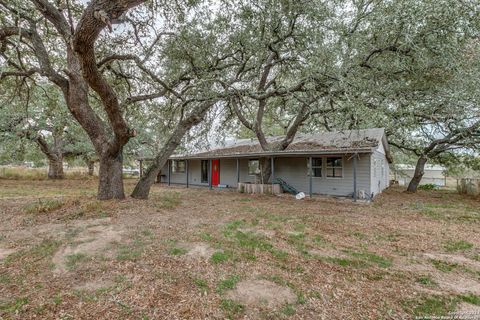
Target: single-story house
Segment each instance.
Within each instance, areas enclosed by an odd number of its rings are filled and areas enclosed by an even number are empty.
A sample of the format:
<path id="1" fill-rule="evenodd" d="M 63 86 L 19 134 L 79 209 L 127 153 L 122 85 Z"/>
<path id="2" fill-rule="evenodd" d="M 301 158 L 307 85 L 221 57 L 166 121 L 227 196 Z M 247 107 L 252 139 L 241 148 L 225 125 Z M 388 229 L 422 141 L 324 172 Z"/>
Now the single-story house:
<path id="1" fill-rule="evenodd" d="M 353 197 L 370 198 L 382 192 L 389 184 L 389 165 L 392 161 L 386 136 L 383 128 L 360 130 L 349 130 L 334 132 L 328 132 L 308 135 L 298 134 L 288 148 L 282 151 L 263 151 L 256 140 L 246 139 L 236 141 L 232 144 L 196 153 L 181 155 L 173 155 L 161 171 L 160 179 L 161 183 L 224 188 L 237 188 L 240 183 L 270 183 L 279 177 L 295 189 L 306 194 L 316 194 Z M 271 178 L 267 181 L 260 181 L 259 172 L 260 158 L 268 158 L 271 163 Z M 281 137 L 270 137 L 269 142 L 279 141 Z"/>
<path id="2" fill-rule="evenodd" d="M 446 186 L 446 178 L 445 172 L 446 168 L 442 166 L 438 165 L 430 165 L 426 164 L 424 170 L 424 174 L 420 183 L 420 185 L 433 184 L 437 186 L 442 187 Z M 408 185 L 414 174 L 415 170 L 415 166 L 406 164 L 396 164 L 393 171 L 394 175 L 394 180 L 398 181 L 399 186 L 403 186 Z"/>

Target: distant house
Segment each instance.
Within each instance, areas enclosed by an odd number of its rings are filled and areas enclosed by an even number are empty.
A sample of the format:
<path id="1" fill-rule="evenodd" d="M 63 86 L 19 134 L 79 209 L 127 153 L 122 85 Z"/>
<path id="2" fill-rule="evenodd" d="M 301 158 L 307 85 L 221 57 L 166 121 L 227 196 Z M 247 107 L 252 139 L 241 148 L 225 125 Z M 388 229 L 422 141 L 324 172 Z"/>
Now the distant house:
<path id="1" fill-rule="evenodd" d="M 424 170 L 424 174 L 419 185 L 432 184 L 436 185 L 440 187 L 446 186 L 446 182 L 445 167 L 438 165 L 430 165 L 426 164 Z M 394 176 L 394 180 L 398 181 L 399 185 L 403 186 L 408 185 L 414 174 L 415 166 L 406 164 L 396 164 L 393 171 Z"/>
<path id="2" fill-rule="evenodd" d="M 263 151 L 258 142 L 249 139 L 239 140 L 232 144 L 207 151 L 185 155 L 173 155 L 161 171 L 161 182 L 169 184 L 180 184 L 190 186 L 198 186 L 230 188 L 237 188 L 239 183 L 261 183 L 259 173 L 259 159 L 266 157 L 272 160 L 272 179 L 280 178 L 294 188 L 307 194 L 318 194 L 340 196 L 353 196 L 355 189 L 357 196 L 368 198 L 382 192 L 389 184 L 389 164 L 391 160 L 388 143 L 383 129 L 372 129 L 322 133 L 310 135 L 299 134 L 285 151 Z M 281 139 L 273 136 L 269 141 L 274 142 Z"/>

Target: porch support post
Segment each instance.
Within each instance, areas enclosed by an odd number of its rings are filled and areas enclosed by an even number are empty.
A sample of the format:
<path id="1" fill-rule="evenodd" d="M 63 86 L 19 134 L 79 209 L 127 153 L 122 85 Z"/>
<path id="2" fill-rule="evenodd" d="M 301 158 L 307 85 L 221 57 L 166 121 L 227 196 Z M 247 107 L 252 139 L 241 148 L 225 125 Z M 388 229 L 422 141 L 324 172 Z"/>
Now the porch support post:
<path id="1" fill-rule="evenodd" d="M 185 160 L 186 172 L 186 187 L 189 188 L 189 163 L 188 159 Z"/>
<path id="2" fill-rule="evenodd" d="M 141 158 L 139 161 L 139 176 L 142 177 L 143 175 L 143 161 Z"/>
<path id="3" fill-rule="evenodd" d="M 271 159 L 271 172 L 272 194 L 274 193 L 274 182 L 275 178 L 274 161 L 274 156 L 272 156 Z"/>
<path id="4" fill-rule="evenodd" d="M 209 171 L 208 169 L 209 174 L 208 178 L 210 191 L 211 189 L 212 191 L 212 176 L 211 178 L 212 174 L 212 161 L 213 160 L 209 159 Z"/>
<path id="5" fill-rule="evenodd" d="M 308 169 L 309 175 L 309 195 L 311 199 L 313 196 L 313 173 L 312 162 L 312 158 L 310 155 L 309 160 L 309 171 Z"/>
<path id="6" fill-rule="evenodd" d="M 237 187 L 238 189 L 238 185 L 240 182 L 240 171 L 239 158 L 237 158 L 236 161 L 236 169 L 237 183 Z"/>
<path id="7" fill-rule="evenodd" d="M 357 155 L 359 154 L 355 153 L 353 157 L 353 193 L 354 191 L 353 197 L 353 201 L 356 202 L 357 200 Z"/>
<path id="8" fill-rule="evenodd" d="M 168 160 L 168 185 L 169 187 L 171 184 L 171 161 L 173 160 Z"/>

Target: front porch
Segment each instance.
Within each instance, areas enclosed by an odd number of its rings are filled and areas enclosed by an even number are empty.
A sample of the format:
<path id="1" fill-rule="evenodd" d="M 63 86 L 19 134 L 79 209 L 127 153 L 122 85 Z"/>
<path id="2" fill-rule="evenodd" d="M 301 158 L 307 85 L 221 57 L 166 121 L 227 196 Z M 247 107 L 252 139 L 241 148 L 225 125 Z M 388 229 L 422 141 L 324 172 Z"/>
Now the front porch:
<path id="1" fill-rule="evenodd" d="M 370 172 L 370 156 L 366 154 L 351 153 L 353 154 L 319 154 L 296 156 L 269 156 L 271 170 L 269 181 L 264 181 L 258 173 L 259 167 L 259 157 L 242 157 L 202 158 L 172 157 L 162 169 L 157 182 L 173 185 L 197 186 L 232 190 L 236 189 L 240 192 L 255 193 L 279 193 L 283 190 L 278 183 L 277 178 L 285 182 L 298 192 L 303 192 L 311 197 L 315 194 L 342 196 L 351 196 L 355 201 L 359 194 L 359 190 L 362 190 L 362 195 L 369 194 L 369 174 L 363 174 L 358 170 Z M 140 174 L 143 174 L 144 160 L 140 160 Z M 257 170 L 253 170 L 257 161 Z M 336 168 L 332 163 L 336 162 Z"/>

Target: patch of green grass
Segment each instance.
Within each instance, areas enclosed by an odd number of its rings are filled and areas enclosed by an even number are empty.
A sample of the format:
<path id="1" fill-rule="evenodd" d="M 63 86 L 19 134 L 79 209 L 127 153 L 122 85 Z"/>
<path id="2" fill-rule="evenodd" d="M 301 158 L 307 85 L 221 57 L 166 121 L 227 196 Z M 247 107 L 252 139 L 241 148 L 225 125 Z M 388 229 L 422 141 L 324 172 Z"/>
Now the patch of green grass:
<path id="1" fill-rule="evenodd" d="M 17 298 L 14 300 L 13 301 L 2 304 L 0 304 L 0 311 L 4 311 L 8 313 L 18 313 L 24 305 L 28 304 L 29 300 L 25 297 L 21 297 L 23 298 Z"/>
<path id="2" fill-rule="evenodd" d="M 296 223 L 294 226 L 294 230 L 298 232 L 304 232 L 306 225 L 303 223 Z"/>
<path id="3" fill-rule="evenodd" d="M 42 259 L 51 257 L 58 249 L 61 244 L 60 242 L 55 240 L 49 239 L 45 239 L 38 244 L 29 249 L 20 251 L 15 253 L 11 254 L 4 259 L 4 264 L 10 264 L 24 259 L 29 260 L 31 259 L 37 261 Z"/>
<path id="4" fill-rule="evenodd" d="M 29 204 L 28 205 L 24 207 L 24 212 L 29 214 L 33 214 L 48 213 L 56 210 L 64 206 L 65 204 L 66 203 L 62 200 L 54 199 L 39 199 L 39 200 Z"/>
<path id="5" fill-rule="evenodd" d="M 248 251 L 247 252 L 243 252 L 241 253 L 241 257 L 245 259 L 245 260 L 252 261 L 256 261 L 257 259 L 256 255 L 252 252 Z"/>
<path id="6" fill-rule="evenodd" d="M 205 292 L 209 289 L 207 281 L 203 279 L 199 278 L 194 278 L 193 281 L 196 286 L 203 292 Z"/>
<path id="7" fill-rule="evenodd" d="M 188 251 L 187 249 L 183 248 L 174 247 L 170 249 L 169 252 L 170 255 L 178 256 L 179 255 L 183 255 L 187 253 Z"/>
<path id="8" fill-rule="evenodd" d="M 315 235 L 312 240 L 315 244 L 323 246 L 324 245 L 328 243 L 328 242 L 323 236 L 319 235 Z"/>
<path id="9" fill-rule="evenodd" d="M 212 262 L 216 264 L 225 262 L 232 258 L 233 254 L 229 251 L 222 251 L 224 252 L 218 251 L 213 254 L 210 259 Z"/>
<path id="10" fill-rule="evenodd" d="M 152 230 L 146 228 L 141 231 L 141 235 L 148 238 L 154 238 L 154 234 Z"/>
<path id="11" fill-rule="evenodd" d="M 53 303 L 56 305 L 60 305 L 62 302 L 62 295 L 59 293 L 55 295 L 53 299 Z"/>
<path id="12" fill-rule="evenodd" d="M 285 251 L 278 249 L 273 248 L 273 249 L 270 251 L 273 257 L 282 261 L 286 261 L 288 257 L 288 253 Z"/>
<path id="13" fill-rule="evenodd" d="M 354 259 L 343 258 L 333 257 L 322 257 L 319 259 L 325 262 L 335 264 L 343 267 L 364 268 L 368 266 L 368 264 L 363 261 L 358 260 Z"/>
<path id="14" fill-rule="evenodd" d="M 245 225 L 245 222 L 240 220 L 235 220 L 225 224 L 224 229 L 224 236 L 226 237 L 230 237 L 234 234 L 237 229 Z"/>
<path id="15" fill-rule="evenodd" d="M 448 204 L 443 203 L 441 204 L 428 203 L 426 204 L 418 202 L 409 206 L 415 210 L 419 211 L 423 214 L 433 219 L 440 220 L 458 222 L 462 223 L 465 222 L 476 222 L 480 221 L 480 213 L 478 209 L 467 206 L 461 203 L 455 202 Z"/>
<path id="16" fill-rule="evenodd" d="M 463 240 L 456 241 L 454 240 L 449 240 L 445 245 L 445 250 L 448 252 L 454 252 L 467 250 L 473 248 L 473 244 Z"/>
<path id="17" fill-rule="evenodd" d="M 366 234 L 356 231 L 357 232 L 353 232 L 352 235 L 358 239 L 363 240 L 364 240 L 368 238 Z"/>
<path id="18" fill-rule="evenodd" d="M 431 263 L 435 266 L 434 267 L 440 271 L 445 272 L 450 272 L 456 268 L 457 266 L 458 268 L 458 264 L 454 263 L 451 263 L 440 260 L 430 259 Z"/>
<path id="19" fill-rule="evenodd" d="M 0 284 L 7 284 L 11 282 L 11 277 L 9 275 L 5 274 L 0 274 Z"/>
<path id="20" fill-rule="evenodd" d="M 472 294 L 467 294 L 469 295 L 463 295 L 459 297 L 462 301 L 479 306 L 480 306 L 480 296 Z"/>
<path id="21" fill-rule="evenodd" d="M 182 201 L 180 193 L 176 192 L 166 192 L 160 196 L 156 201 L 155 206 L 160 209 L 173 209 L 179 206 L 182 202 Z"/>
<path id="22" fill-rule="evenodd" d="M 413 314 L 416 316 L 426 316 L 430 317 L 435 316 L 445 316 L 450 312 L 454 310 L 458 300 L 443 296 L 430 296 L 414 301 L 412 301 L 408 304 L 413 305 Z"/>
<path id="23" fill-rule="evenodd" d="M 132 246 L 125 245 L 121 245 L 118 250 L 116 258 L 119 261 L 134 261 L 136 260 L 140 257 L 142 253 L 139 249 Z"/>
<path id="24" fill-rule="evenodd" d="M 433 281 L 430 277 L 431 276 L 421 276 L 416 279 L 416 282 L 421 284 L 427 286 L 431 287 L 436 285 L 436 282 Z"/>
<path id="25" fill-rule="evenodd" d="M 228 319 L 231 319 L 240 315 L 244 311 L 245 307 L 242 305 L 232 300 L 227 299 L 223 299 L 220 305 L 221 309 L 225 312 Z"/>
<path id="26" fill-rule="evenodd" d="M 209 233 L 204 232 L 200 234 L 200 237 L 202 240 L 210 242 L 214 240 L 213 236 Z"/>
<path id="27" fill-rule="evenodd" d="M 301 233 L 295 233 L 289 234 L 287 241 L 287 242 L 295 247 L 297 251 L 307 257 L 311 255 L 310 254 L 306 247 L 305 240 L 305 234 L 300 232 Z"/>
<path id="28" fill-rule="evenodd" d="M 69 270 L 74 270 L 77 266 L 80 263 L 86 260 L 87 260 L 87 255 L 83 253 L 77 253 L 75 254 L 68 255 L 65 257 L 66 261 L 66 268 Z"/>
<path id="29" fill-rule="evenodd" d="M 304 294 L 301 292 L 297 292 L 297 304 L 304 304 L 306 303 L 306 299 Z"/>
<path id="30" fill-rule="evenodd" d="M 379 266 L 377 267 L 387 268 L 391 266 L 392 264 L 391 260 L 378 255 L 370 252 L 350 252 L 350 256 L 351 255 L 364 261 L 369 264 L 373 264 Z"/>
<path id="31" fill-rule="evenodd" d="M 240 276 L 236 275 L 231 275 L 233 276 L 230 276 L 224 280 L 220 281 L 217 286 L 217 292 L 221 294 L 226 290 L 230 290 L 235 288 L 237 286 L 236 285 L 240 279 Z"/>
<path id="32" fill-rule="evenodd" d="M 245 232 L 237 231 L 234 236 L 237 242 L 238 246 L 249 249 L 257 249 L 265 251 L 270 251 L 273 247 L 271 244 L 262 237 L 251 232 Z"/>
<path id="33" fill-rule="evenodd" d="M 286 304 L 286 305 L 282 307 L 281 311 L 284 315 L 289 316 L 293 316 L 295 313 L 296 312 L 294 306 L 290 304 Z"/>

